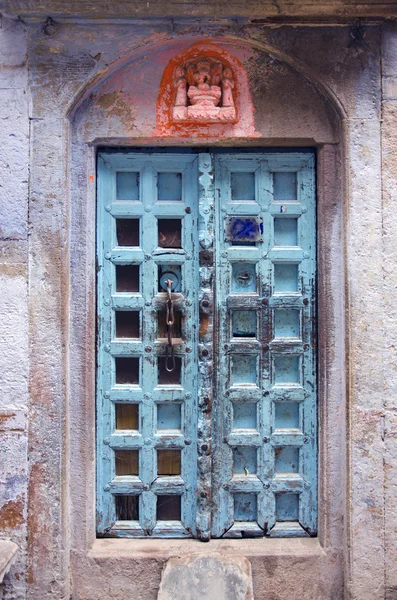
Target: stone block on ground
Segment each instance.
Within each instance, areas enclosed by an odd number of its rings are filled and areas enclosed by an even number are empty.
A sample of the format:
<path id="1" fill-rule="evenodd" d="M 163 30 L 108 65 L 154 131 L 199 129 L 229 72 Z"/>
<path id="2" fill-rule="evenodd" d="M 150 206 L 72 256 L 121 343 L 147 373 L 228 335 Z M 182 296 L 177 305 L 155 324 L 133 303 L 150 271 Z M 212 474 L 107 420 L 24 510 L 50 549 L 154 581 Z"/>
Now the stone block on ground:
<path id="1" fill-rule="evenodd" d="M 177 557 L 169 559 L 163 571 L 157 600 L 254 600 L 252 582 L 251 565 L 247 558 L 240 556 L 234 557 L 216 553 L 208 554 L 189 554 L 182 557 Z"/>

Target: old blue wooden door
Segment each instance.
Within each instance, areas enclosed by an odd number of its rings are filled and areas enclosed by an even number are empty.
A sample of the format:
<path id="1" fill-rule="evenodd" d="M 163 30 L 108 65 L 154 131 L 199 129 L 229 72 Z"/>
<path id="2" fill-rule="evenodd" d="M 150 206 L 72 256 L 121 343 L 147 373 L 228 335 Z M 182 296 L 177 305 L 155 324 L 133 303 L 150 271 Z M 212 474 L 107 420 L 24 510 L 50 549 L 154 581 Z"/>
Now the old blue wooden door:
<path id="1" fill-rule="evenodd" d="M 97 400 L 98 446 L 98 531 L 103 534 L 137 536 L 195 536 L 196 473 L 193 467 L 197 461 L 197 299 L 198 295 L 197 226 L 197 156 L 154 156 L 102 153 L 98 160 L 98 388 Z M 166 321 L 167 281 L 171 281 L 175 318 L 172 353 L 166 358 L 167 340 Z"/>
<path id="2" fill-rule="evenodd" d="M 310 153 L 192 153 L 101 153 L 98 159 L 98 298 L 97 457 L 98 534 L 115 536 L 196 537 L 303 536 L 316 532 L 316 374 L 315 351 L 315 221 L 314 156 Z M 170 302 L 174 308 L 173 326 L 168 325 Z"/>
<path id="3" fill-rule="evenodd" d="M 313 154 L 269 154 L 217 155 L 215 162 L 217 201 L 216 277 L 218 351 L 216 355 L 216 401 L 214 405 L 214 460 L 220 467 L 213 472 L 212 499 L 216 508 L 212 516 L 212 536 L 240 537 L 269 535 L 275 537 L 315 534 L 317 501 L 316 468 L 316 382 L 315 342 L 315 215 L 314 162 Z"/>

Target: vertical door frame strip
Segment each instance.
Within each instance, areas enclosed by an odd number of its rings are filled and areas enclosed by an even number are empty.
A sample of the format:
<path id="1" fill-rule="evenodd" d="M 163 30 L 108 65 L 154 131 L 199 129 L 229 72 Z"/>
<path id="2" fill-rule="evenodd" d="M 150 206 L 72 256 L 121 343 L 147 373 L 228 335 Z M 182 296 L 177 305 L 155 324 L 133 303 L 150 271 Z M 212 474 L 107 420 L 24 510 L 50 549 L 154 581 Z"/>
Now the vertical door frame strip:
<path id="1" fill-rule="evenodd" d="M 214 187 L 213 161 L 212 156 L 206 153 L 199 153 L 199 160 L 199 275 L 200 279 L 199 298 L 199 353 L 198 366 L 199 376 L 198 399 L 198 475 L 197 496 L 198 500 L 197 513 L 197 536 L 204 541 L 209 541 L 211 533 L 211 502 L 212 444 L 212 412 L 213 390 L 213 342 L 214 328 L 213 317 L 214 295 Z"/>

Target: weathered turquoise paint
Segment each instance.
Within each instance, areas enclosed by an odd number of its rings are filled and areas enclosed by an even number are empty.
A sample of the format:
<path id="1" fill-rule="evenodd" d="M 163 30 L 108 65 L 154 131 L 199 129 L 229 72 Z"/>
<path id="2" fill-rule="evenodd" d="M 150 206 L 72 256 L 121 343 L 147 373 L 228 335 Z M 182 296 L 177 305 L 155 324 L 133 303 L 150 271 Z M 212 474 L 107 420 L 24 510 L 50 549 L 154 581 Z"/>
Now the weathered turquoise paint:
<path id="1" fill-rule="evenodd" d="M 98 530 L 101 535 L 176 537 L 302 536 L 315 533 L 317 504 L 315 308 L 315 217 L 314 156 L 309 153 L 218 153 L 164 154 L 101 153 L 98 160 L 98 516 Z M 175 301 L 182 314 L 180 337 L 174 341 L 181 382 L 163 384 L 159 379 L 157 358 L 164 356 L 166 339 L 159 339 L 165 296 L 162 286 L 171 273 Z M 157 477 L 156 451 L 167 447 L 182 450 L 182 475 Z M 140 312 L 140 331 L 137 338 L 116 338 L 115 310 Z M 139 449 L 139 475 L 115 475 L 114 449 Z M 115 403 L 139 404 L 139 430 L 115 430 Z M 166 496 L 181 496 L 181 518 L 170 521 L 156 520 L 156 501 Z M 175 248 L 158 246 L 158 219 L 181 219 L 182 227 L 174 234 Z M 139 501 L 139 518 L 117 520 L 115 496 L 136 496 Z M 117 243 L 117 219 L 139 219 L 139 241 L 136 226 L 130 228 L 129 246 Z M 125 365 L 130 383 L 116 383 L 117 358 L 136 358 Z M 140 276 L 128 291 L 121 291 L 137 273 L 121 270 L 116 285 L 116 268 L 134 265 Z"/>
<path id="2" fill-rule="evenodd" d="M 314 156 L 310 154 L 218 154 L 215 159 L 215 186 L 218 194 L 216 256 L 216 284 L 218 336 L 219 350 L 216 354 L 216 399 L 213 417 L 213 463 L 221 467 L 213 472 L 213 500 L 217 510 L 213 512 L 212 533 L 213 537 L 302 536 L 316 533 L 317 493 L 316 426 L 315 295 L 315 261 L 316 257 Z"/>
<path id="3" fill-rule="evenodd" d="M 198 302 L 197 157 L 183 155 L 151 156 L 101 153 L 98 160 L 98 360 L 97 395 L 98 464 L 97 473 L 98 507 L 98 533 L 111 535 L 177 537 L 195 535 L 197 437 L 197 342 Z M 175 298 L 175 305 L 182 315 L 182 339 L 175 339 L 175 355 L 181 370 L 180 382 L 162 384 L 159 380 L 158 361 L 165 355 L 166 339 L 158 337 L 159 312 L 165 311 L 166 292 L 158 290 L 163 271 L 179 273 L 178 289 L 182 294 Z M 141 330 L 138 339 L 116 338 L 115 315 L 116 310 L 139 310 Z M 158 247 L 158 219 L 181 219 L 182 248 Z M 157 450 L 167 448 L 181 449 L 182 465 L 180 476 L 157 476 Z M 139 449 L 139 476 L 115 475 L 114 449 Z M 136 431 L 116 430 L 115 403 L 139 403 L 139 427 Z M 139 245 L 132 247 L 119 246 L 116 234 L 117 219 L 139 219 Z M 169 521 L 156 520 L 157 498 L 167 496 L 181 496 L 181 519 Z M 119 495 L 130 495 L 139 497 L 139 520 L 117 520 L 115 498 Z M 117 292 L 116 271 L 118 265 L 138 265 L 140 278 L 131 287 L 137 291 Z M 136 383 L 117 384 L 116 357 L 137 357 Z"/>

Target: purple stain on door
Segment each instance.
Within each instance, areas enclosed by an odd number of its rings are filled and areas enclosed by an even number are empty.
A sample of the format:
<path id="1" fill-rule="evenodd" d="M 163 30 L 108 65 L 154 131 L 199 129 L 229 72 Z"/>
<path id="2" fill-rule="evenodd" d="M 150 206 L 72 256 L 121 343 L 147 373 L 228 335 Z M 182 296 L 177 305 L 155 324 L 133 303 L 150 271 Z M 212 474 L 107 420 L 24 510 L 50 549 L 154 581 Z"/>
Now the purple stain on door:
<path id="1" fill-rule="evenodd" d="M 236 243 L 237 242 L 256 242 L 260 241 L 261 236 L 263 233 L 263 224 L 261 218 L 253 217 L 227 217 L 225 226 L 226 240 Z"/>

